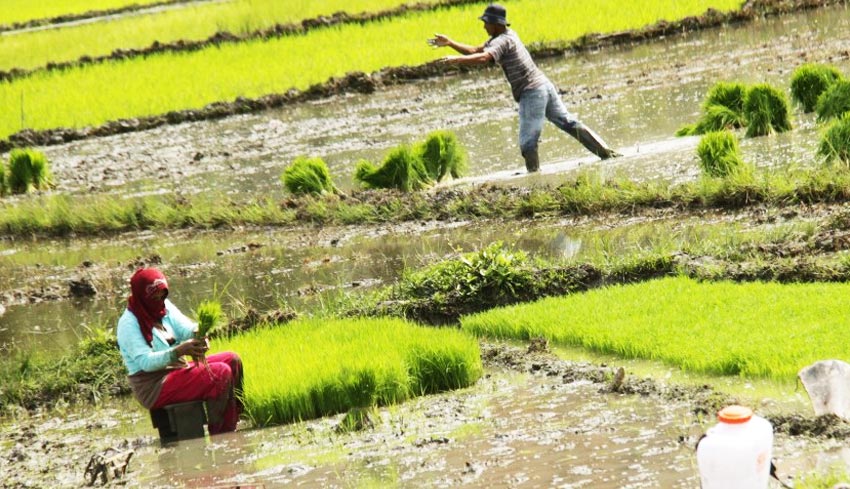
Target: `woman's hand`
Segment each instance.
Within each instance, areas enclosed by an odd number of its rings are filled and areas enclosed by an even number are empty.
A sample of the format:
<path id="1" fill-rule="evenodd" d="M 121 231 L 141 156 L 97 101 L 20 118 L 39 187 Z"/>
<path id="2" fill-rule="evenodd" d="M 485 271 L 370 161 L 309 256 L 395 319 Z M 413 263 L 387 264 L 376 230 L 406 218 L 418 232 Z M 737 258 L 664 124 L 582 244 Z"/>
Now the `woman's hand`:
<path id="1" fill-rule="evenodd" d="M 181 356 L 188 355 L 192 357 L 204 357 L 208 347 L 206 339 L 202 338 L 198 339 L 189 339 L 179 344 L 175 349 L 177 356 Z"/>

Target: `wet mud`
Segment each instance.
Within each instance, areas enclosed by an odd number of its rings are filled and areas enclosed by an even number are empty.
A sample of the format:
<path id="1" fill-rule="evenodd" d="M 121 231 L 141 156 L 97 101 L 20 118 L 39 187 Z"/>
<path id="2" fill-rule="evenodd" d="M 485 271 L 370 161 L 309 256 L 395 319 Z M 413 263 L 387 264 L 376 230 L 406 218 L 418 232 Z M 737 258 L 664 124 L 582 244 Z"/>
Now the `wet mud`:
<path id="1" fill-rule="evenodd" d="M 627 365 L 565 361 L 550 353 L 546 345 L 532 342 L 530 348 L 503 344 L 481 344 L 487 374 L 474 388 L 417 399 L 399 406 L 378 409 L 371 416 L 372 426 L 356 432 L 340 432 L 343 415 L 284 426 L 255 429 L 243 421 L 236 433 L 161 447 L 144 411 L 131 404 L 109 404 L 93 410 L 20 414 L 16 423 L 5 425 L 0 432 L 0 487 L 80 487 L 87 479 L 89 466 L 111 460 L 121 475 L 108 483 L 127 487 L 222 486 L 257 483 L 274 488 L 291 484 L 342 487 L 372 483 L 383 486 L 482 487 L 495 485 L 533 487 L 694 487 L 697 483 L 692 449 L 701 433 L 712 424 L 718 406 L 754 400 L 725 394 L 707 385 L 678 384 L 634 376 Z M 785 477 L 793 477 L 805 454 L 846 440 L 849 424 L 835 417 L 774 413 L 767 398 L 759 408 L 776 427 L 775 458 Z"/>

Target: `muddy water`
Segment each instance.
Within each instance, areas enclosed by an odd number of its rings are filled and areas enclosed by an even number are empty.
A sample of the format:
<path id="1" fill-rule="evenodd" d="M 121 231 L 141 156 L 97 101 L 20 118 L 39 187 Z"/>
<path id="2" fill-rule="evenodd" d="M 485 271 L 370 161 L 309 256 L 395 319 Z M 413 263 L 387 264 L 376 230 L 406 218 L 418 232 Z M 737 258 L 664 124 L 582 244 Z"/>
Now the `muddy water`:
<path id="1" fill-rule="evenodd" d="M 558 360 L 536 359 L 543 368 L 538 374 L 489 366 L 487 375 L 470 389 L 422 398 L 397 406 L 379 409 L 372 417 L 375 427 L 359 433 L 339 434 L 334 430 L 341 416 L 257 430 L 244 423 L 236 433 L 160 446 L 145 412 L 130 403 L 112 403 L 95 414 L 69 411 L 60 418 L 48 417 L 26 421 L 22 436 L 1 432 L 3 440 L 16 439 L 18 448 L 0 445 L 0 453 L 13 453 L 27 464 L 48 468 L 27 479 L 22 471 L 0 466 L 0 474 L 6 482 L 51 487 L 79 487 L 83 467 L 91 456 L 109 448 L 136 450 L 126 478 L 126 487 L 228 487 L 257 483 L 269 487 L 437 487 L 690 488 L 699 486 L 693 450 L 697 438 L 714 422 L 693 414 L 689 401 L 604 393 L 601 386 L 584 381 L 565 381 L 561 376 L 544 373 Z M 815 468 L 824 470 L 848 455 L 839 444 L 777 435 L 773 451 L 782 476 L 796 478 Z M 768 416 L 775 404 L 769 397 L 757 403 L 760 412 Z M 785 398 L 799 402 L 801 396 L 788 392 Z M 25 444 L 29 436 L 40 440 L 38 444 Z"/>

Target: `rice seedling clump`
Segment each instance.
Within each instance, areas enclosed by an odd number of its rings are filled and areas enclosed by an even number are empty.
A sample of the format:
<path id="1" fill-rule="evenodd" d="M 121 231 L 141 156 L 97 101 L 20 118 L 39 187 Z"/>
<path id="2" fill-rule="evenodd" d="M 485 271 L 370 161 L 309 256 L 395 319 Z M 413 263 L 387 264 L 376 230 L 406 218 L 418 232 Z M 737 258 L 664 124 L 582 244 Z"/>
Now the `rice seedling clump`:
<path id="1" fill-rule="evenodd" d="M 387 156 L 381 166 L 377 167 L 370 162 L 362 160 L 356 164 L 355 179 L 361 183 L 365 188 L 393 188 L 405 191 L 413 191 L 425 189 L 432 185 L 433 181 L 421 157 L 416 154 L 408 145 L 402 145 L 392 150 Z"/>
<path id="2" fill-rule="evenodd" d="M 840 117 L 845 113 L 850 111 L 850 80 L 846 80 L 842 79 L 835 82 L 826 89 L 817 100 L 815 111 L 819 122 L 824 122 L 830 119 Z"/>
<path id="3" fill-rule="evenodd" d="M 697 135 L 727 129 L 733 129 L 745 126 L 743 111 L 744 102 L 747 90 L 744 84 L 736 82 L 719 82 L 710 89 L 702 106 L 702 114 L 699 121 L 695 124 L 684 127 L 677 132 L 676 136 Z"/>
<path id="4" fill-rule="evenodd" d="M 417 152 L 421 158 L 430 177 L 435 181 L 441 181 L 446 175 L 450 175 L 454 178 L 458 178 L 466 172 L 467 166 L 467 156 L 464 149 L 460 144 L 455 134 L 449 131 L 442 130 L 433 132 L 427 136 L 424 142 L 419 145 Z"/>
<path id="5" fill-rule="evenodd" d="M 737 137 L 729 131 L 719 131 L 709 133 L 702 137 L 697 147 L 697 152 L 699 157 L 702 170 L 705 175 L 712 177 L 727 177 L 741 170 L 745 165 L 741 158 Z"/>
<path id="6" fill-rule="evenodd" d="M 850 167 L 850 112 L 847 112 L 839 119 L 831 124 L 822 137 L 818 150 L 818 154 L 824 157 L 827 163 L 839 162 L 845 166 Z"/>
<path id="7" fill-rule="evenodd" d="M 476 382 L 483 373 L 477 339 L 458 330 L 422 327 L 401 319 L 309 319 L 289 323 L 285 326 L 259 328 L 240 335 L 212 342 L 214 351 L 231 350 L 239 353 L 245 366 L 244 401 L 247 415 L 258 425 L 286 423 L 340 413 L 355 408 L 399 403 L 412 397 L 466 387 Z"/>
<path id="8" fill-rule="evenodd" d="M 222 309 L 221 303 L 217 301 L 205 300 L 199 304 L 195 312 L 198 323 L 198 329 L 197 336 L 201 338 L 208 336 L 215 331 L 217 327 L 221 325 L 225 320 L 225 316 Z"/>
<path id="9" fill-rule="evenodd" d="M 36 190 L 45 190 L 50 187 L 52 178 L 47 160 L 43 153 L 32 149 L 27 148 L 23 149 L 13 149 L 10 154 L 9 161 L 8 175 L 6 179 L 7 186 L 12 193 L 27 193 Z"/>
<path id="10" fill-rule="evenodd" d="M 326 163 L 320 158 L 308 158 L 303 156 L 298 158 L 284 170 L 281 179 L 287 190 L 297 195 L 310 194 L 318 195 L 328 193 L 336 193 L 337 190 L 333 183 Z"/>
<path id="11" fill-rule="evenodd" d="M 819 96 L 823 93 L 834 83 L 839 80 L 843 79 L 841 72 L 833 66 L 813 63 L 807 63 L 797 68 L 792 75 L 790 85 L 792 99 L 799 103 L 806 113 L 814 111 L 816 107 Z"/>
<path id="12" fill-rule="evenodd" d="M 788 103 L 784 93 L 768 84 L 753 85 L 748 91 L 744 103 L 744 112 L 747 122 L 747 137 L 755 137 L 768 135 L 774 132 L 785 132 L 792 128 L 790 120 Z"/>

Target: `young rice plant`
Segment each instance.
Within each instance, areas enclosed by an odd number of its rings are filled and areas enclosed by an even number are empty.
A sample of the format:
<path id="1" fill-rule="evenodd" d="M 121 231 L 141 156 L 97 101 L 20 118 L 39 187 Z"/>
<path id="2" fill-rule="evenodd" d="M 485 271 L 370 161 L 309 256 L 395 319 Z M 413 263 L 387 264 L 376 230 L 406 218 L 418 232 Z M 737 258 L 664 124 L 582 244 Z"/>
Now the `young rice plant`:
<path id="1" fill-rule="evenodd" d="M 709 133 L 702 137 L 697 147 L 697 151 L 700 161 L 703 174 L 712 177 L 726 177 L 741 171 L 746 166 L 741 158 L 737 137 L 732 132 L 725 130 Z"/>
<path id="2" fill-rule="evenodd" d="M 784 93 L 768 84 L 758 84 L 753 86 L 748 91 L 744 103 L 744 114 L 747 121 L 746 137 L 754 137 L 765 136 L 777 132 L 785 132 L 792 128 L 789 112 L 789 107 Z"/>
<path id="3" fill-rule="evenodd" d="M 797 68 L 793 73 L 791 77 L 790 87 L 793 101 L 794 100 L 801 105 L 804 112 L 808 113 L 814 111 L 819 97 L 823 93 L 834 83 L 844 78 L 839 70 L 833 66 L 814 63 L 807 63 Z"/>
<path id="4" fill-rule="evenodd" d="M 281 176 L 281 180 L 287 189 L 294 194 L 299 195 L 307 194 L 318 195 L 326 193 L 337 193 L 337 190 L 333 183 L 326 163 L 320 158 L 309 158 L 301 156 L 286 168 Z"/>
<path id="5" fill-rule="evenodd" d="M 696 124 L 686 126 L 677 131 L 676 136 L 698 135 L 726 129 L 736 129 L 744 126 L 746 122 L 743 113 L 743 107 L 747 89 L 744 84 L 736 82 L 719 82 L 710 89 L 702 105 L 702 115 Z"/>
<path id="6" fill-rule="evenodd" d="M 563 297 L 549 298 L 533 303 L 501 308 L 460 318 L 462 329 L 477 336 L 526 340 L 542 335 L 552 343 L 581 347 L 597 352 L 658 361 L 692 372 L 794 382 L 800 369 L 817 361 L 830 358 L 850 358 L 850 346 L 845 340 L 849 327 L 846 312 L 850 307 L 850 283 L 769 283 L 699 282 L 689 278 L 677 277 L 650 281 L 632 285 L 618 285 Z"/>
<path id="7" fill-rule="evenodd" d="M 295 321 L 283 327 L 261 328 L 226 339 L 214 340 L 212 346 L 215 351 L 229 350 L 239 352 L 245 366 L 244 402 L 247 414 L 259 425 L 286 423 L 344 412 L 351 408 L 395 404 L 416 396 L 466 387 L 473 384 L 483 373 L 477 340 L 455 329 L 438 329 L 422 327 L 400 319 L 354 319 L 338 320 L 316 319 Z"/>
<path id="8" fill-rule="evenodd" d="M 835 163 L 839 163 L 845 167 L 850 167 L 850 112 L 847 112 L 837 120 L 831 124 L 822 137 L 818 150 L 818 154 L 824 157 L 826 162 L 830 164 Z"/>
<path id="9" fill-rule="evenodd" d="M 27 148 L 25 149 L 14 149 L 10 152 L 7 182 L 9 190 L 13 193 L 26 193 L 36 190 L 45 190 L 49 188 L 51 184 L 51 176 L 47 160 L 43 153 L 32 149 Z"/>
<path id="10" fill-rule="evenodd" d="M 384 189 L 393 188 L 407 192 L 425 189 L 432 185 L 433 181 L 421 157 L 407 145 L 402 145 L 390 151 L 381 166 L 377 167 L 370 162 L 362 160 L 357 163 L 354 177 L 363 187 L 375 189 L 384 188 Z"/>
<path id="11" fill-rule="evenodd" d="M 815 110 L 818 122 L 824 122 L 828 120 L 841 117 L 845 113 L 850 111 L 850 80 L 843 79 L 835 82 L 828 87 L 819 97 L 816 104 Z"/>

